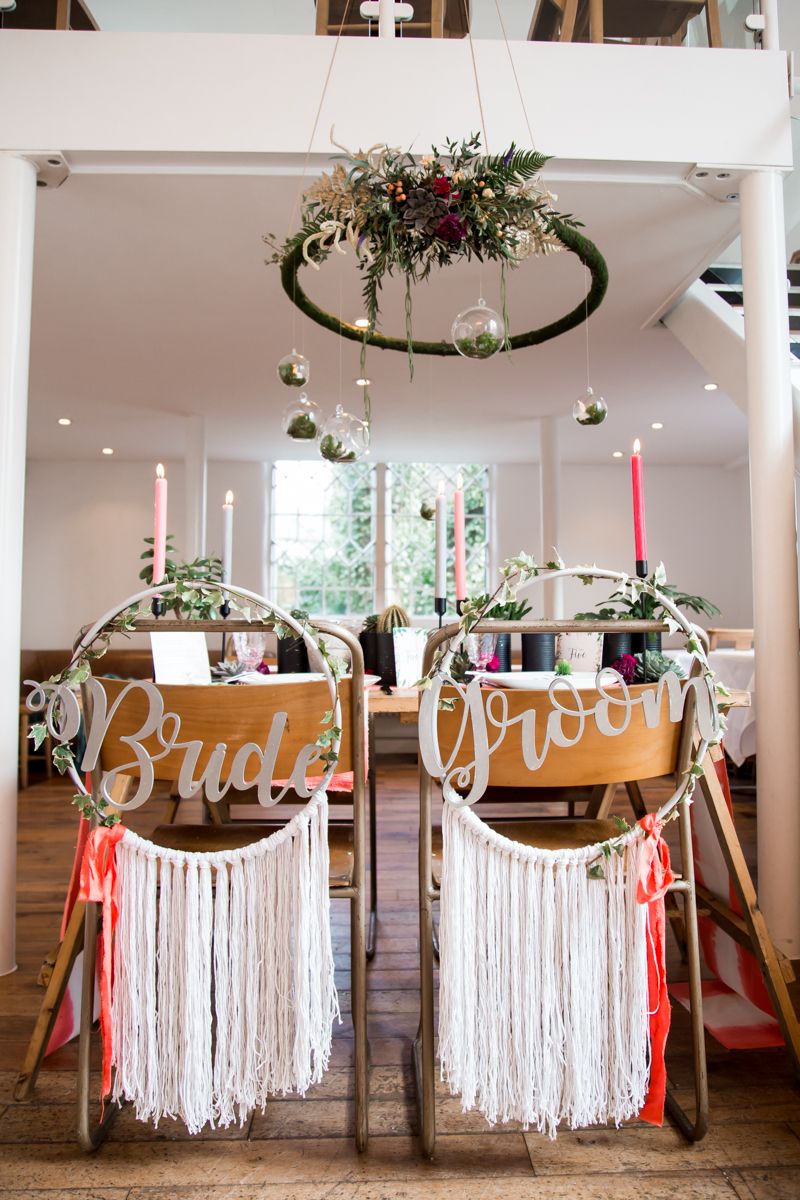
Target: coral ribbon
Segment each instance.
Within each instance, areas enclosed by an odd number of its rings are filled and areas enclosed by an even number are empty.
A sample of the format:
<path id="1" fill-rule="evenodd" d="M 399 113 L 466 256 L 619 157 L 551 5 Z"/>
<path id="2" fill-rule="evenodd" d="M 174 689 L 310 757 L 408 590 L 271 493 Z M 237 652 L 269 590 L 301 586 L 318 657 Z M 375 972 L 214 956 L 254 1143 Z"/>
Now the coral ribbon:
<path id="1" fill-rule="evenodd" d="M 109 1094 L 111 1083 L 112 1039 L 111 1006 L 112 1000 L 112 955 L 113 933 L 119 914 L 117 892 L 116 845 L 125 834 L 125 826 L 118 824 L 112 826 L 99 826 L 92 830 L 87 840 L 81 867 L 78 899 L 102 903 L 100 1002 L 100 1021 L 103 1049 L 101 1099 Z"/>
<path id="2" fill-rule="evenodd" d="M 671 1016 L 667 985 L 665 955 L 665 893 L 675 878 L 670 865 L 669 847 L 661 837 L 662 824 L 655 814 L 647 814 L 638 822 L 646 835 L 643 846 L 637 890 L 637 902 L 647 905 L 648 942 L 648 1002 L 650 1017 L 651 1062 L 648 1094 L 639 1116 L 641 1120 L 659 1126 L 663 1125 L 666 1088 L 665 1048 Z"/>

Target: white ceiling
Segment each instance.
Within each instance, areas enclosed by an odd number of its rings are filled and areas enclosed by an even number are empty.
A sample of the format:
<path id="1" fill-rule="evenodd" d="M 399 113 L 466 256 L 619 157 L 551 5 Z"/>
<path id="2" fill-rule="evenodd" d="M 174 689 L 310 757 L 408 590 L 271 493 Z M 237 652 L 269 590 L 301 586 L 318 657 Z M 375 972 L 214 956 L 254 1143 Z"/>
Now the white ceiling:
<path id="1" fill-rule="evenodd" d="M 212 457 L 264 461 L 296 452 L 280 432 L 280 413 L 293 393 L 277 381 L 274 364 L 297 342 L 312 360 L 311 396 L 330 411 L 338 400 L 357 408 L 358 348 L 296 314 L 280 286 L 277 268 L 265 266 L 262 233 L 285 235 L 299 186 L 294 175 L 74 174 L 60 189 L 39 192 L 34 293 L 29 452 L 34 457 L 96 458 L 103 446 L 113 446 L 119 458 L 146 459 L 183 455 L 185 414 L 204 414 Z M 641 328 L 673 294 L 681 292 L 737 231 L 736 205 L 718 203 L 677 182 L 640 174 L 638 179 L 583 180 L 562 163 L 551 166 L 560 209 L 578 214 L 607 259 L 611 278 L 607 299 L 589 323 L 591 384 L 608 402 L 610 415 L 602 427 L 582 428 L 565 419 L 561 443 L 566 461 L 604 462 L 639 435 L 653 461 L 729 463 L 746 451 L 745 419 L 723 394 L 703 391 L 706 375 L 663 326 Z M 536 417 L 567 413 L 586 385 L 585 326 L 553 342 L 486 362 L 418 358 L 412 384 L 404 355 L 370 350 L 367 371 L 373 381 L 374 459 L 524 461 L 538 455 Z M 583 269 L 575 257 L 565 254 L 527 263 L 511 276 L 509 295 L 513 332 L 562 315 L 583 295 Z M 463 265 L 443 273 L 414 293 L 414 329 L 424 337 L 446 338 L 455 313 L 476 301 L 481 287 L 478 268 Z M 350 254 L 302 275 L 307 291 L 331 309 L 353 319 L 360 311 L 360 276 Z M 403 332 L 401 287 L 397 282 L 385 292 L 384 329 Z M 483 272 L 483 290 L 489 303 L 499 304 L 497 267 Z M 74 422 L 65 430 L 56 421 L 65 414 Z M 665 424 L 658 434 L 649 429 L 655 419 Z"/>

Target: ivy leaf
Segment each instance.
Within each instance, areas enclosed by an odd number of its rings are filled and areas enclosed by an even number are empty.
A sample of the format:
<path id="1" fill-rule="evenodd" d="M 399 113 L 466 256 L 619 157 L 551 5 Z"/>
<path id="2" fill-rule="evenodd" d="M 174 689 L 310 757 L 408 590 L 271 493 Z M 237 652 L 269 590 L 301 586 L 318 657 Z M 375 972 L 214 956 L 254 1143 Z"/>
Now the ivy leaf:
<path id="1" fill-rule="evenodd" d="M 33 741 L 34 749 L 37 750 L 41 747 L 47 735 L 47 726 L 45 722 L 40 722 L 31 726 L 27 736 Z"/>
<path id="2" fill-rule="evenodd" d="M 590 879 L 604 879 L 605 877 L 604 871 L 602 865 L 598 863 L 592 863 L 587 868 L 587 874 Z"/>
<path id="3" fill-rule="evenodd" d="M 613 815 L 612 818 L 618 830 L 623 833 L 629 832 L 631 827 L 625 819 L 618 815 Z"/>
<path id="4" fill-rule="evenodd" d="M 453 711 L 455 708 L 455 699 L 451 698 L 440 698 L 438 707 L 440 711 Z"/>

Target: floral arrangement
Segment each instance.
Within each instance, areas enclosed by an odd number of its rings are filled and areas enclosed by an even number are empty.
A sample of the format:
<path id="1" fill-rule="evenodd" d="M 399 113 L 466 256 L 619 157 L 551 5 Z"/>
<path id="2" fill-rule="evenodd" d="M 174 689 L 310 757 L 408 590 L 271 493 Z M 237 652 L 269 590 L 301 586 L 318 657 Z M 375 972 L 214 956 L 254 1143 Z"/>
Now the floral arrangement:
<path id="1" fill-rule="evenodd" d="M 427 279 L 434 267 L 443 267 L 463 258 L 495 261 L 512 268 L 529 257 L 563 249 L 555 227 L 578 228 L 578 221 L 553 209 L 555 199 L 536 179 L 549 157 L 511 145 L 504 155 L 482 154 L 479 134 L 460 142 L 449 140 L 418 160 L 409 152 L 381 145 L 353 153 L 346 149 L 331 173 L 322 175 L 304 195 L 302 228 L 281 246 L 276 246 L 275 262 L 283 263 L 301 247 L 304 260 L 316 269 L 335 250 L 340 252 L 343 237 L 355 251 L 364 276 L 363 299 L 370 328 L 375 328 L 379 314 L 379 294 L 386 277 L 397 273 L 406 276 L 406 334 L 412 342 L 410 284 Z M 505 291 L 503 278 L 503 305 L 506 318 Z"/>

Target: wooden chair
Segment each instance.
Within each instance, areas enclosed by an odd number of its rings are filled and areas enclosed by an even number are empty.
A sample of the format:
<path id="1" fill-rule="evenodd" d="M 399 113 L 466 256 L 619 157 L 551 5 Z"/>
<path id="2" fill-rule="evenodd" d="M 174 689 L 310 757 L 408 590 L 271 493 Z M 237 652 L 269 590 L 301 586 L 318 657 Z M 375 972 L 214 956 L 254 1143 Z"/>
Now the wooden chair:
<path id="1" fill-rule="evenodd" d="M 714 650 L 718 648 L 720 643 L 729 644 L 736 650 L 748 650 L 753 648 L 754 636 L 754 629 L 739 629 L 715 627 L 707 630 L 709 650 Z"/>
<path id="2" fill-rule="evenodd" d="M 216 742 L 223 739 L 228 747 L 220 776 L 224 782 L 237 750 L 247 742 L 262 744 L 275 712 L 289 714 L 275 769 L 275 778 L 290 777 L 298 751 L 317 738 L 324 712 L 331 706 L 326 682 L 310 681 L 301 683 L 245 686 L 161 686 L 166 709 L 181 717 L 181 741 L 199 739 L 205 744 L 197 766 L 202 771 Z M 346 630 L 331 626 L 326 629 L 347 644 L 353 656 L 353 687 L 342 689 L 348 705 L 348 736 L 340 748 L 340 764 L 354 771 L 353 824 L 329 829 L 330 897 L 350 900 L 352 1013 L 355 1047 L 355 1139 L 358 1150 L 366 1149 L 368 1134 L 368 1054 L 366 1018 L 365 895 L 365 733 L 363 687 L 363 660 L 358 640 Z M 101 1142 L 114 1106 L 109 1104 L 102 1122 L 92 1125 L 90 1078 L 98 904 L 85 904 L 84 963 L 78 1077 L 78 1139 L 85 1150 L 93 1149 Z M 149 838 L 159 846 L 194 852 L 210 852 L 238 848 L 259 840 L 284 823 L 266 821 L 223 824 L 166 824 L 157 826 Z M 126 695 L 107 731 L 93 778 L 93 789 L 98 790 L 103 773 L 130 762 L 132 750 L 119 739 L 139 729 L 149 705 L 143 693 L 137 690 Z M 183 759 L 183 752 L 173 751 L 153 763 L 156 780 L 172 783 L 177 779 Z M 126 687 L 126 681 L 100 679 L 110 703 Z M 124 787 L 115 797 L 120 802 L 137 773 L 120 777 Z M 196 629 L 197 622 L 169 622 L 172 628 Z M 159 747 L 154 737 L 147 747 L 155 752 Z M 90 705 L 89 693 L 84 689 L 84 705 Z"/>
<path id="3" fill-rule="evenodd" d="M 519 725 L 511 727 L 490 759 L 488 796 L 494 801 L 505 792 L 513 803 L 534 799 L 542 790 L 592 784 L 597 790 L 589 819 L 535 819 L 529 814 L 500 823 L 490 818 L 488 824 L 516 842 L 550 849 L 586 847 L 616 836 L 619 830 L 607 816 L 617 784 L 626 784 L 637 818 L 646 812 L 638 781 L 686 771 L 691 749 L 691 705 L 684 725 L 670 723 L 663 708 L 661 722 L 652 730 L 645 725 L 641 707 L 634 708 L 628 728 L 616 737 L 602 736 L 590 717 L 580 742 L 570 748 L 551 747 L 540 769 L 531 773 L 522 761 Z M 433 779 L 420 765 L 420 830 L 419 855 L 421 1012 L 414 1054 L 423 1152 L 431 1157 L 435 1149 L 434 991 L 434 906 L 441 894 L 441 837 L 432 827 Z M 667 1107 L 684 1134 L 693 1141 L 704 1137 L 707 1128 L 708 1102 L 697 917 L 689 809 L 685 802 L 680 805 L 680 839 L 683 876 L 671 888 L 682 895 L 690 990 L 696 1109 L 694 1118 L 689 1118 L 669 1093 Z M 548 693 L 511 690 L 507 693 L 510 717 L 533 708 L 540 715 L 538 729 L 552 708 Z M 439 713 L 439 743 L 444 759 L 453 747 L 462 713 L 457 710 Z M 436 648 L 458 631 L 455 625 L 432 634 L 426 653 L 426 670 L 430 668 Z M 502 628 L 514 633 L 547 629 L 546 622 L 502 622 Z M 453 766 L 473 760 L 472 739 L 468 732 Z M 565 718 L 565 734 L 571 736 L 578 724 Z M 633 697 L 656 685 L 632 685 Z M 587 707 L 593 703 L 597 693 L 582 691 Z M 492 621 L 492 631 L 501 627 Z"/>
<path id="4" fill-rule="evenodd" d="M 601 44 L 605 39 L 641 42 L 653 39 L 664 44 L 678 45 L 684 41 L 688 21 L 705 12 L 709 47 L 722 47 L 718 0 L 538 0 L 528 35 L 528 40 L 588 41 Z"/>
<path id="5" fill-rule="evenodd" d="M 402 37 L 462 38 L 467 34 L 470 0 L 414 0 L 414 19 L 403 23 Z M 347 0 L 316 0 L 316 34 L 323 36 L 338 36 L 340 29 L 343 36 L 367 36 L 369 32 L 368 22 L 359 17 L 359 0 Z M 346 21 L 342 24 L 346 12 Z M 373 34 L 378 32 L 374 27 Z"/>

